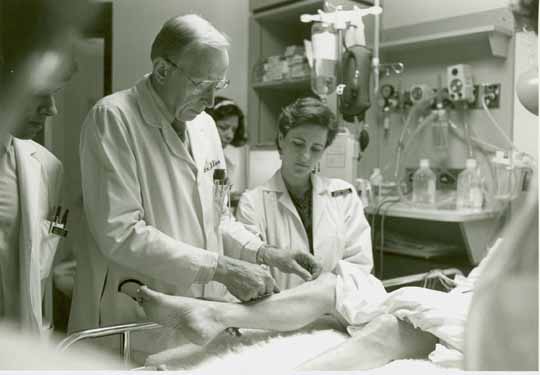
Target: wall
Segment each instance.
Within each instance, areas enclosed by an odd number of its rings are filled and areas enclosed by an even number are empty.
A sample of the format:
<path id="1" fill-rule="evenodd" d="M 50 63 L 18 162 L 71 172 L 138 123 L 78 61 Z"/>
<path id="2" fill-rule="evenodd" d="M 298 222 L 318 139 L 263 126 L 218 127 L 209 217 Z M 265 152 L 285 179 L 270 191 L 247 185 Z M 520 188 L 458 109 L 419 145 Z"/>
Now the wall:
<path id="1" fill-rule="evenodd" d="M 538 153 L 538 117 L 529 112 L 521 103 L 515 94 L 514 97 L 514 125 L 513 140 L 518 149 L 536 156 Z M 516 32 L 516 49 L 515 72 L 515 81 L 516 85 L 520 75 L 534 67 L 538 67 L 538 38 L 532 33 Z"/>
<path id="2" fill-rule="evenodd" d="M 247 64 L 248 26 L 248 0 L 229 0 L 225 1 L 207 0 L 113 0 L 113 91 L 127 88 L 131 86 L 144 74 L 151 70 L 150 53 L 151 43 L 164 22 L 171 17 L 182 14 L 193 13 L 199 14 L 208 20 L 220 30 L 226 33 L 231 40 L 229 78 L 232 84 L 221 94 L 234 98 L 242 108 L 247 108 L 247 75 L 249 71 Z"/>
<path id="3" fill-rule="evenodd" d="M 82 212 L 82 195 L 79 150 L 79 140 L 81 128 L 85 117 L 89 110 L 103 95 L 103 70 L 104 50 L 103 39 L 86 39 L 77 43 L 74 47 L 74 53 L 78 66 L 78 71 L 62 91 L 55 95 L 58 111 L 58 115 L 48 120 L 45 135 L 46 144 L 62 162 L 64 166 L 64 177 L 63 204 L 70 209 L 69 226 L 70 234 L 63 243 L 63 247 L 57 261 L 63 260 L 67 255 L 80 244 L 79 225 Z"/>

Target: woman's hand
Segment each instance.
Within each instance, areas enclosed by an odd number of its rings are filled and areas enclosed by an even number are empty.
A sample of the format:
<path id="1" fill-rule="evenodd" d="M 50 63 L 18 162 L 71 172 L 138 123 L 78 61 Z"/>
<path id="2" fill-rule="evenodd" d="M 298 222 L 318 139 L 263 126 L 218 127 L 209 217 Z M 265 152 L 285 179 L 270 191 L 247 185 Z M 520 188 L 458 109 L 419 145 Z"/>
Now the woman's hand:
<path id="1" fill-rule="evenodd" d="M 321 273 L 323 268 L 320 259 L 308 253 L 299 250 L 285 249 L 281 249 L 273 246 L 265 245 L 258 251 L 257 257 L 258 262 L 278 268 L 281 272 L 295 274 L 302 278 L 303 280 L 308 281 L 316 279 Z"/>

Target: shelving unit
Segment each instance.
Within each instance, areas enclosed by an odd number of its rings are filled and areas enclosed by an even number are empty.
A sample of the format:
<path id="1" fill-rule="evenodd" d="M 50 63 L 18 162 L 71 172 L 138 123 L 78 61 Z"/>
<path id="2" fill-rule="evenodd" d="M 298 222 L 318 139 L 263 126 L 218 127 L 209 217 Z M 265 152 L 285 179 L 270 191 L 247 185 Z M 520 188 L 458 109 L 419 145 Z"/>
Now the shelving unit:
<path id="1" fill-rule="evenodd" d="M 482 26 L 437 33 L 424 34 L 420 36 L 404 38 L 381 43 L 380 48 L 381 52 L 398 52 L 404 50 L 430 48 L 436 46 L 439 48 L 459 43 L 465 43 L 484 44 L 489 46 L 492 55 L 497 57 L 506 58 L 508 53 L 508 45 L 513 34 L 511 30 L 506 27 L 495 25 Z"/>
<path id="2" fill-rule="evenodd" d="M 485 254 L 487 244 L 501 217 L 501 212 L 489 209 L 484 209 L 480 211 L 426 208 L 415 207 L 402 202 L 389 204 L 378 212 L 372 205 L 365 208 L 365 213 L 369 215 L 382 215 L 392 219 L 386 228 L 391 230 L 396 228 L 405 226 L 413 233 L 417 233 L 421 237 L 427 233 L 430 224 L 435 233 L 443 232 L 451 235 L 447 239 L 432 238 L 430 239 L 453 242 L 464 248 L 470 263 L 474 265 L 478 264 Z"/>
<path id="3" fill-rule="evenodd" d="M 262 90 L 302 90 L 309 89 L 310 85 L 310 80 L 309 76 L 304 78 L 295 79 L 287 80 L 280 80 L 265 82 L 258 82 L 253 84 L 252 87 L 253 89 Z"/>
<path id="4" fill-rule="evenodd" d="M 292 45 L 303 45 L 303 39 L 311 39 L 311 24 L 300 23 L 300 15 L 305 14 L 313 14 L 324 7 L 324 0 L 283 1 L 279 0 L 251 0 L 250 8 L 252 12 L 249 23 L 249 51 L 248 64 L 251 69 L 264 58 L 275 55 L 282 55 L 286 47 Z M 274 144 L 277 132 L 276 123 L 282 108 L 301 96 L 313 95 L 311 90 L 309 77 L 295 79 L 264 82 L 256 82 L 252 73 L 248 79 L 248 118 L 250 142 L 251 147 L 267 147 Z M 347 0 L 332 0 L 333 5 L 343 5 L 345 9 L 352 9 L 353 5 L 362 6 L 362 2 Z M 373 3 L 366 0 L 364 6 L 368 6 Z M 330 96 L 329 103 L 335 102 Z M 366 30 L 370 27 L 368 23 Z"/>
<path id="5" fill-rule="evenodd" d="M 399 203 L 393 204 L 387 208 L 383 208 L 385 215 L 396 217 L 417 219 L 426 220 L 430 220 L 442 222 L 458 223 L 475 221 L 493 218 L 498 215 L 498 211 L 485 209 L 480 211 L 472 210 L 459 210 L 451 209 L 429 208 L 423 208 L 415 207 L 406 203 Z M 375 207 L 371 206 L 365 207 L 365 212 L 369 214 L 375 214 Z"/>

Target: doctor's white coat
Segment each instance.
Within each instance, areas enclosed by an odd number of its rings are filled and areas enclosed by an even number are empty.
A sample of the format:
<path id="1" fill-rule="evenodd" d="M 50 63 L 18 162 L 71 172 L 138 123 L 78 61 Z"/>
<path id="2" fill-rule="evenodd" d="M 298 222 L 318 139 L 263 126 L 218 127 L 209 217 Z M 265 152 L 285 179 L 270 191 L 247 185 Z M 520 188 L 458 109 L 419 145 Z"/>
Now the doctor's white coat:
<path id="1" fill-rule="evenodd" d="M 89 113 L 82 128 L 80 150 L 84 207 L 88 230 L 86 234 L 87 250 L 77 253 L 77 269 L 69 328 L 70 331 L 144 320 L 143 310 L 127 296 L 117 291 L 120 282 L 126 279 L 134 278 L 163 293 L 190 296 L 221 297 L 227 294 L 222 284 L 211 281 L 217 262 L 217 256 L 223 253 L 222 237 L 216 230 L 219 223 L 214 213 L 213 194 L 213 173 L 215 168 L 225 168 L 222 148 L 214 121 L 204 112 L 186 125 L 193 155 L 192 159 L 165 115 L 147 76 L 130 89 L 113 94 L 100 100 Z M 230 227 L 234 237 L 227 240 L 228 249 L 248 260 L 253 260 L 261 241 L 240 224 L 232 222 Z"/>
<path id="2" fill-rule="evenodd" d="M 313 174 L 311 178 L 313 189 L 312 224 L 314 255 L 322 259 L 324 272 L 334 272 L 340 261 L 349 263 L 339 269 L 370 274 L 373 264 L 370 228 L 365 216 L 362 204 L 351 184 L 342 180 L 328 178 Z M 290 197 L 281 175 L 281 170 L 278 170 L 271 179 L 264 184 L 243 194 L 237 210 L 237 219 L 259 234 L 264 241 L 279 248 L 298 249 L 309 253 L 309 244 L 307 235 L 299 215 Z M 301 278 L 292 274 L 286 274 L 272 267 L 271 272 L 281 289 L 291 288 L 304 282 Z M 332 197 L 332 192 L 336 192 Z"/>
<path id="3" fill-rule="evenodd" d="M 59 204 L 62 182 L 62 164 L 47 149 L 31 140 L 12 139 L 15 152 L 20 208 L 19 244 L 21 323 L 22 327 L 35 333 L 43 333 L 47 330 L 52 328 L 52 287 L 51 270 L 60 237 L 48 233 L 49 224 L 48 219 L 52 216 L 55 206 Z"/>

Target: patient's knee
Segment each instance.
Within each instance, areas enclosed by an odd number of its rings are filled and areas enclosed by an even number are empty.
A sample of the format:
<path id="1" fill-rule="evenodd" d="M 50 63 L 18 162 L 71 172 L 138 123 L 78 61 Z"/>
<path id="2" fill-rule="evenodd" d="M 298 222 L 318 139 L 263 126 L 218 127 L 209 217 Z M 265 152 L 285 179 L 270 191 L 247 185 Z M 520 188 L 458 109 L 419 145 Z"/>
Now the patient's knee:
<path id="1" fill-rule="evenodd" d="M 369 341 L 375 347 L 379 347 L 389 351 L 395 356 L 393 359 L 406 358 L 419 358 L 427 356 L 434 348 L 437 341 L 436 337 L 429 333 L 413 327 L 409 322 L 403 321 L 390 314 L 383 314 L 374 319 L 353 337 L 356 339 Z"/>

